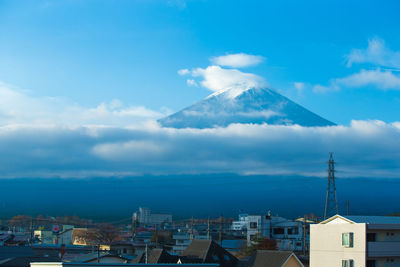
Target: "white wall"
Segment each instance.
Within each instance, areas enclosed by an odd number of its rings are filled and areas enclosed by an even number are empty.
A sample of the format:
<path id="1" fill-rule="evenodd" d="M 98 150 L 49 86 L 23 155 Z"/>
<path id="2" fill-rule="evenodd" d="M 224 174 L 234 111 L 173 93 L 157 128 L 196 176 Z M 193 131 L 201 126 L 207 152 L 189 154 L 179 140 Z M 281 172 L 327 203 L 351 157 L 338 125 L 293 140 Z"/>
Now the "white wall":
<path id="1" fill-rule="evenodd" d="M 365 267 L 366 263 L 366 224 L 362 223 L 358 224 L 344 223 L 331 223 L 327 224 L 315 224 L 310 226 L 310 267 L 340 267 L 343 259 L 350 259 L 354 260 L 354 266 L 359 267 Z M 342 246 L 342 234 L 348 232 L 354 232 L 354 244 L 352 248 L 347 248 Z"/>

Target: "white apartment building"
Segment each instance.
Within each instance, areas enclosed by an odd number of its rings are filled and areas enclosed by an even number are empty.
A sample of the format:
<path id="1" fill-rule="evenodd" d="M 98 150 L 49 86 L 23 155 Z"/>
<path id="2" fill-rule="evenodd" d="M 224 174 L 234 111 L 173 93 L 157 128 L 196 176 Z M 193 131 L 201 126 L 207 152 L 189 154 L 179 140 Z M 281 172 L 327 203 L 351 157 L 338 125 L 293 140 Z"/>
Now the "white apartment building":
<path id="1" fill-rule="evenodd" d="M 172 223 L 172 215 L 170 214 L 164 214 L 152 213 L 152 211 L 148 208 L 146 208 L 140 207 L 138 211 L 133 214 L 133 220 L 136 221 L 143 226 L 159 226 Z"/>
<path id="2" fill-rule="evenodd" d="M 247 243 L 250 244 L 253 239 L 257 236 L 261 236 L 276 240 L 278 248 L 281 250 L 302 251 L 304 243 L 303 227 L 303 223 L 296 221 L 289 220 L 285 218 L 277 216 L 265 215 L 249 215 L 246 220 L 247 224 Z M 308 235 L 306 235 L 306 240 L 308 239 Z"/>
<path id="3" fill-rule="evenodd" d="M 233 221 L 231 226 L 231 230 L 236 231 L 241 231 L 246 230 L 247 224 L 247 222 L 248 214 L 239 214 L 239 220 L 237 221 Z"/>
<path id="4" fill-rule="evenodd" d="M 310 267 L 318 267 L 322 266 L 327 267 L 400 267 L 400 217 L 376 216 L 345 216 L 336 215 L 318 224 L 311 225 L 310 231 Z"/>

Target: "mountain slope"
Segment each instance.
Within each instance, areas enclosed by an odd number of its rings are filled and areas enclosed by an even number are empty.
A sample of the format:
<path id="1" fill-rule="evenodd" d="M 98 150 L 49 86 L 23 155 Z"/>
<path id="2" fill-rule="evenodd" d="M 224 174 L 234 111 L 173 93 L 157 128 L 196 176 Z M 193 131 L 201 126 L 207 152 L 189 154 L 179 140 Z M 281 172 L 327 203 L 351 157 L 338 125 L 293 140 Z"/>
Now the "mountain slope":
<path id="1" fill-rule="evenodd" d="M 161 119 L 158 121 L 163 127 L 182 128 L 212 128 L 217 126 L 224 127 L 232 123 L 247 123 L 260 124 L 265 123 L 275 125 L 290 125 L 297 124 L 303 126 L 329 126 L 335 124 L 321 117 L 297 104 L 273 90 L 269 89 L 254 88 L 246 90 L 238 90 L 232 89 L 215 93 L 199 102 L 176 113 Z"/>

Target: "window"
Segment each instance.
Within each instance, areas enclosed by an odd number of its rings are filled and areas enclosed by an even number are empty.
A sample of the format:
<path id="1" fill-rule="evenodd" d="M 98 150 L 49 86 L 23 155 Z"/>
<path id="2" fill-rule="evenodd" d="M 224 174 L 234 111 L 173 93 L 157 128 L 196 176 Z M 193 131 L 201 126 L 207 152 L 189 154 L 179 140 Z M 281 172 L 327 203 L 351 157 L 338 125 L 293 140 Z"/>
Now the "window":
<path id="1" fill-rule="evenodd" d="M 370 267 L 375 267 L 376 265 L 376 261 L 374 260 L 367 260 L 367 265 L 365 266 Z"/>
<path id="2" fill-rule="evenodd" d="M 342 267 L 354 267 L 354 261 L 351 259 L 347 259 L 349 260 L 342 260 Z"/>
<path id="3" fill-rule="evenodd" d="M 284 228 L 273 228 L 273 234 L 277 235 L 280 234 L 284 234 Z"/>
<path id="4" fill-rule="evenodd" d="M 376 240 L 376 233 L 367 233 L 367 242 L 375 242 Z"/>
<path id="5" fill-rule="evenodd" d="M 353 247 L 353 235 L 355 234 L 351 233 L 342 233 L 342 246 L 345 247 Z"/>
<path id="6" fill-rule="evenodd" d="M 252 229 L 256 229 L 257 227 L 257 222 L 250 222 L 250 228 Z"/>
<path id="7" fill-rule="evenodd" d="M 294 227 L 296 228 L 288 228 L 288 234 L 291 235 L 297 235 L 299 233 L 298 228 Z"/>

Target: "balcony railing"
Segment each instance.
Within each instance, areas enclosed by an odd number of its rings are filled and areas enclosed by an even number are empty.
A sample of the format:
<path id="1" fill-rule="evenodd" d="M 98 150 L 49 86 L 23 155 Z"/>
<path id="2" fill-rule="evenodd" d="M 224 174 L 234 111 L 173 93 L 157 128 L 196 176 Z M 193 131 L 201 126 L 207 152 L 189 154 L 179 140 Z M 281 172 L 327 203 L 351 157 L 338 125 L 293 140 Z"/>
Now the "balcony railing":
<path id="1" fill-rule="evenodd" d="M 400 242 L 367 242 L 367 249 L 368 257 L 400 257 Z"/>

